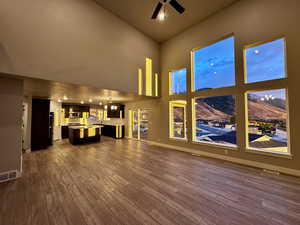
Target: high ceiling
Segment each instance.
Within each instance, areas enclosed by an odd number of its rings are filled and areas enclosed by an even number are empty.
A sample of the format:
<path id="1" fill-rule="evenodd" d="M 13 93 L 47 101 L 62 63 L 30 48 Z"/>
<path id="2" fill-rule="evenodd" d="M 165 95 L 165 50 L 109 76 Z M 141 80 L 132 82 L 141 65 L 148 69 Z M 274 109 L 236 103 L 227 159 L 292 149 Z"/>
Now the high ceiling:
<path id="1" fill-rule="evenodd" d="M 135 27 L 155 40 L 159 42 L 165 41 L 171 38 L 175 35 L 215 13 L 239 0 L 177 0 L 185 7 L 186 11 L 181 15 L 179 14 L 168 5 L 167 8 L 167 14 L 168 18 L 162 22 L 155 21 L 150 19 L 155 7 L 159 0 L 94 0 L 101 6 Z"/>

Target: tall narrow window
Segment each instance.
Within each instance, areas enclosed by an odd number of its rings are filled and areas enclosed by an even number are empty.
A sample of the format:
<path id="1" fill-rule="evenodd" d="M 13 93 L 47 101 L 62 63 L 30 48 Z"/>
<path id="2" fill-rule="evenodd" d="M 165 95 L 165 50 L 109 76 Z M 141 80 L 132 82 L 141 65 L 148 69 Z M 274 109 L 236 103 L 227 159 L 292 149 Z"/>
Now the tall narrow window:
<path id="1" fill-rule="evenodd" d="M 268 42 L 264 44 L 251 46 L 245 48 L 244 55 L 246 62 L 246 79 L 247 83 L 250 83 L 264 81 L 277 79 L 286 77 L 285 48 L 285 39 L 282 38 L 274 41 Z"/>
<path id="2" fill-rule="evenodd" d="M 175 94 L 179 94 L 184 93 L 187 91 L 186 84 L 187 69 L 183 69 L 179 70 L 172 72 L 169 73 L 169 93 L 170 95 Z"/>
<path id="3" fill-rule="evenodd" d="M 170 121 L 170 138 L 181 139 L 186 139 L 186 102 L 184 101 L 171 101 L 169 104 L 169 108 L 170 117 L 169 115 Z"/>
<path id="4" fill-rule="evenodd" d="M 138 69 L 138 95 L 142 95 L 143 93 L 143 80 L 142 73 L 142 69 Z"/>
<path id="5" fill-rule="evenodd" d="M 235 85 L 235 67 L 234 44 L 234 37 L 230 37 L 203 48 L 192 51 L 192 90 L 196 91 L 217 88 L 226 87 Z"/>
<path id="6" fill-rule="evenodd" d="M 148 58 L 146 58 L 146 96 L 152 96 L 153 93 L 152 88 L 152 59 Z"/>
<path id="7" fill-rule="evenodd" d="M 197 142 L 203 142 L 216 144 L 230 146 L 236 146 L 237 143 L 236 138 L 236 123 L 235 104 L 235 100 L 234 96 L 230 95 L 228 96 L 221 96 L 202 98 L 195 98 L 194 101 L 193 119 L 194 119 L 193 139 Z"/>
<path id="8" fill-rule="evenodd" d="M 159 85 L 158 77 L 158 73 L 155 73 L 155 96 L 158 97 L 158 92 L 159 88 L 158 84 Z"/>
<path id="9" fill-rule="evenodd" d="M 287 112 L 286 89 L 278 89 L 276 90 L 272 90 L 252 92 L 248 92 L 247 96 L 248 102 L 248 147 L 255 150 L 269 151 L 272 152 L 288 153 L 288 145 Z"/>

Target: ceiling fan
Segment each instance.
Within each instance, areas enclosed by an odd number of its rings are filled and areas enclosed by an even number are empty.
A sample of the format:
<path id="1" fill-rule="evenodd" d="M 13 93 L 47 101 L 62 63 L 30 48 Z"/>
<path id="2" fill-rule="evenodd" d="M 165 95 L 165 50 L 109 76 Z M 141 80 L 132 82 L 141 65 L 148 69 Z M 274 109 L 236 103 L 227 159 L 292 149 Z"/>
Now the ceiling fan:
<path id="1" fill-rule="evenodd" d="M 185 9 L 180 3 L 179 4 L 177 0 L 161 0 L 163 1 L 159 1 L 155 9 L 151 18 L 152 19 L 157 19 L 158 16 L 162 9 L 164 10 L 163 13 L 165 16 L 165 6 L 168 2 L 178 13 L 182 14 L 185 10 Z"/>

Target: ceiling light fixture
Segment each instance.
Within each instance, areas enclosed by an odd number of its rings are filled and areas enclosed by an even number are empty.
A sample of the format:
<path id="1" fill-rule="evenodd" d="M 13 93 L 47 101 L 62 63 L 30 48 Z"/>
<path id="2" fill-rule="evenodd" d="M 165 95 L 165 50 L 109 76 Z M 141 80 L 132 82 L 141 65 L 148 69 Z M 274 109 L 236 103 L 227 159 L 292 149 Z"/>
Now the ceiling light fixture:
<path id="1" fill-rule="evenodd" d="M 61 103 L 63 101 L 60 99 L 58 99 L 58 102 Z"/>
<path id="2" fill-rule="evenodd" d="M 156 6 L 152 15 L 151 19 L 156 20 L 154 19 L 159 19 L 157 20 L 162 21 L 166 19 L 166 5 L 169 4 L 179 13 L 181 14 L 184 13 L 185 9 L 177 0 L 160 0 Z"/>
<path id="3" fill-rule="evenodd" d="M 68 97 L 66 96 L 63 97 L 64 100 L 68 100 Z"/>
<path id="4" fill-rule="evenodd" d="M 164 21 L 166 19 L 166 15 L 165 10 L 161 12 L 158 16 L 158 20 L 160 21 Z"/>
<path id="5" fill-rule="evenodd" d="M 84 101 L 79 102 L 82 104 L 84 104 Z"/>
<path id="6" fill-rule="evenodd" d="M 92 99 L 89 99 L 89 102 L 92 103 Z"/>
<path id="7" fill-rule="evenodd" d="M 102 105 L 102 102 L 100 102 L 99 105 Z"/>

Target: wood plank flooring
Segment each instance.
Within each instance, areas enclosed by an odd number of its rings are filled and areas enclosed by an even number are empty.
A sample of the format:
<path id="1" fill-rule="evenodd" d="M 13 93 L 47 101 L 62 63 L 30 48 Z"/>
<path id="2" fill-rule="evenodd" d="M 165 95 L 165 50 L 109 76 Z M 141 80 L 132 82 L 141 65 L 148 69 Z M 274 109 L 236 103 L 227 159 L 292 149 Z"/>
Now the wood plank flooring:
<path id="1" fill-rule="evenodd" d="M 57 143 L 48 150 L 24 154 L 23 165 L 23 177 L 13 182 L 0 184 L 0 225 L 190 225 L 194 224 L 205 225 L 300 225 L 300 179 L 294 177 L 265 174 L 260 170 L 211 159 L 193 156 L 189 154 L 147 145 L 146 143 L 130 140 L 113 140 L 105 137 L 101 143 L 78 146 L 73 146 L 64 141 Z"/>

